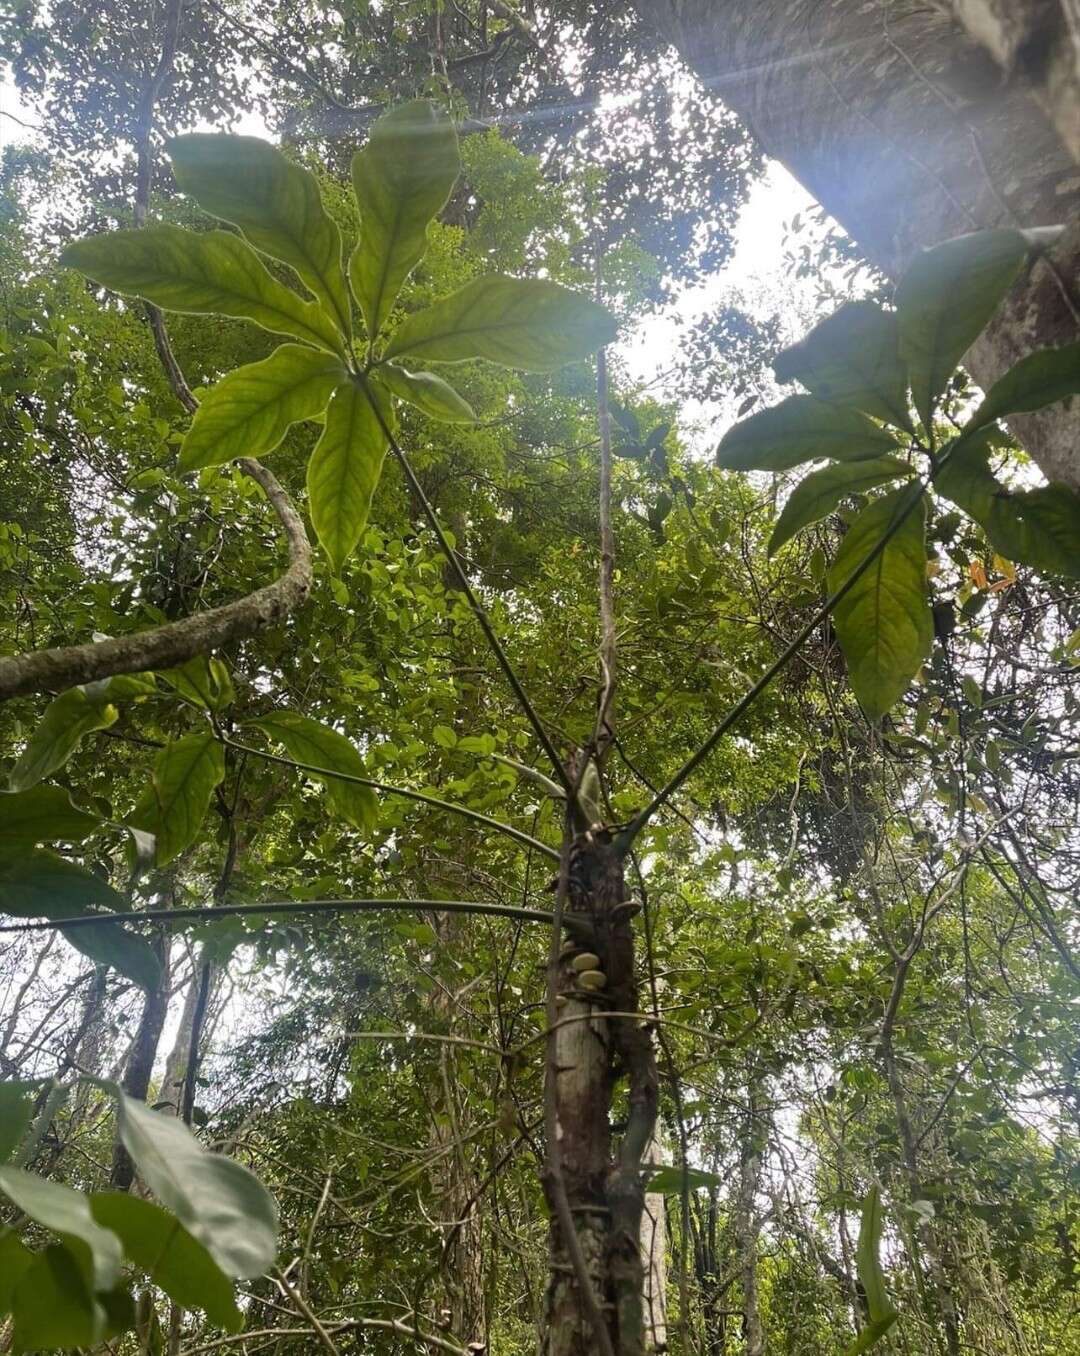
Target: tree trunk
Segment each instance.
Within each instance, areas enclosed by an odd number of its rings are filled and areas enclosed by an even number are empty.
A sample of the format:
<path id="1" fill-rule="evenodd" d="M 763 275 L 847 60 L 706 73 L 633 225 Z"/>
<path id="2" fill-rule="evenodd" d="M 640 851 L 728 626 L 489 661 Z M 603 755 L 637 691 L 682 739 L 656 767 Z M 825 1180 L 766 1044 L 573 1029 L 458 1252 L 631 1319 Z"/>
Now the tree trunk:
<path id="1" fill-rule="evenodd" d="M 739 1190 L 736 1205 L 735 1231 L 742 1291 L 743 1331 L 746 1356 L 765 1356 L 765 1335 L 760 1313 L 758 1286 L 758 1239 L 760 1231 L 760 1218 L 756 1200 L 760 1182 L 762 1165 L 761 1142 L 763 1138 L 758 1120 L 757 1100 L 752 1091 L 749 1103 L 740 1154 Z"/>
<path id="2" fill-rule="evenodd" d="M 1080 172 L 1032 96 L 1016 82 L 1006 84 L 992 58 L 946 14 L 906 0 L 863 3 L 858 0 L 636 0 L 639 11 L 670 39 L 691 68 L 746 123 L 768 154 L 780 160 L 849 232 L 870 260 L 895 280 L 919 249 L 972 230 L 1001 225 L 1040 226 L 1075 221 L 1080 205 Z M 1053 249 L 1053 265 L 1038 260 L 1015 287 L 990 329 L 970 350 L 966 365 L 984 388 L 1034 347 L 1062 345 L 1080 339 L 1079 223 Z M 1080 460 L 1076 440 L 1077 399 L 1014 420 L 1014 431 L 1047 477 L 1080 488 Z M 1036 7 L 1032 0 L 948 0 L 968 16 L 993 9 L 1005 14 Z M 1059 0 L 1071 13 L 1078 0 Z M 1045 10 L 1058 0 L 1040 0 Z"/>
<path id="3" fill-rule="evenodd" d="M 158 1048 L 168 1009 L 169 987 L 169 937 L 159 930 L 152 943 L 161 967 L 159 983 L 153 991 L 146 994 L 137 1033 L 131 1050 L 122 1084 L 123 1091 L 134 1100 L 146 1102 Z M 118 1137 L 115 1143 L 110 1185 L 116 1190 L 127 1191 L 135 1179 L 135 1166 Z"/>
<path id="4" fill-rule="evenodd" d="M 667 1351 L 667 1265 L 666 1198 L 663 1193 L 647 1192 L 644 1198 L 641 1231 L 641 1249 L 645 1274 L 643 1296 L 645 1331 L 645 1349 L 647 1353 Z M 659 1119 L 643 1159 L 645 1165 L 660 1167 L 668 1164 L 670 1157 L 663 1140 Z"/>

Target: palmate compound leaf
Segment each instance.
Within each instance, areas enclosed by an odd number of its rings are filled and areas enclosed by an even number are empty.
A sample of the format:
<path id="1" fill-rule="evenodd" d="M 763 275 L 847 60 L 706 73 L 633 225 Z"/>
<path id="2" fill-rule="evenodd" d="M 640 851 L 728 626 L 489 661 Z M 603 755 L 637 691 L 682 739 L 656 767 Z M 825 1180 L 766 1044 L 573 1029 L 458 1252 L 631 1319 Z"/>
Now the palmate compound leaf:
<path id="1" fill-rule="evenodd" d="M 341 243 L 339 228 L 325 210 L 315 176 L 290 160 L 269 142 L 254 137 L 195 133 L 172 138 L 166 145 L 180 189 L 192 195 L 206 213 L 237 226 L 254 247 L 290 266 L 321 302 L 343 335 L 351 336 L 351 309 L 342 266 Z"/>
<path id="2" fill-rule="evenodd" d="M 934 405 L 961 359 L 993 315 L 1019 273 L 1030 246 L 1022 231 L 1005 228 L 971 233 L 944 242 L 917 255 L 895 288 L 900 356 L 907 365 L 913 399 L 925 429 L 930 429 Z"/>
<path id="3" fill-rule="evenodd" d="M 980 524 L 994 550 L 1005 559 L 1033 567 L 1045 573 L 1080 578 L 1080 493 L 1058 483 L 1028 491 L 1013 491 L 1000 482 L 989 467 L 989 454 L 998 435 L 993 428 L 964 435 L 943 452 L 942 464 L 934 479 L 935 487 Z"/>
<path id="4" fill-rule="evenodd" d="M 610 312 L 590 299 L 549 280 L 526 280 L 500 275 L 487 275 L 475 279 L 456 292 L 425 310 L 408 316 L 392 335 L 383 356 L 387 360 L 407 355 L 418 361 L 456 362 L 477 358 L 528 371 L 549 371 L 580 360 L 614 340 L 618 324 Z"/>
<path id="5" fill-rule="evenodd" d="M 847 304 L 813 328 L 802 341 L 781 353 L 772 365 L 780 382 L 798 381 L 819 399 L 832 404 L 854 408 L 912 433 L 907 404 L 907 375 L 899 354 L 897 317 L 867 300 Z"/>
<path id="6" fill-rule="evenodd" d="M 197 1241 L 179 1221 L 157 1204 L 126 1193 L 103 1192 L 90 1195 L 90 1207 L 95 1220 L 115 1233 L 121 1240 L 126 1258 L 147 1273 L 149 1279 L 183 1308 L 202 1308 L 211 1321 L 231 1332 L 240 1331 L 243 1320 L 235 1302 L 232 1283 L 203 1245 Z"/>
<path id="7" fill-rule="evenodd" d="M 61 767 L 72 754 L 85 734 L 108 727 L 116 721 L 119 713 L 114 705 L 89 693 L 85 687 L 79 686 L 65 691 L 51 701 L 9 776 L 9 788 L 16 792 L 29 789 Z"/>
<path id="8" fill-rule="evenodd" d="M 1035 411 L 1049 404 L 1080 394 L 1080 342 L 1056 348 L 1039 350 L 1018 362 L 993 385 L 964 430 L 968 434 L 1010 414 Z"/>
<path id="9" fill-rule="evenodd" d="M 277 711 L 252 722 L 272 738 L 281 741 L 290 757 L 298 762 L 357 777 L 365 777 L 364 764 L 353 743 L 342 734 L 311 718 L 293 711 Z M 307 773 L 325 785 L 330 803 L 336 813 L 359 829 L 368 831 L 374 823 L 377 807 L 376 797 L 370 788 L 329 776 L 321 777 L 316 773 Z"/>
<path id="10" fill-rule="evenodd" d="M 337 573 L 354 549 L 366 525 L 373 496 L 379 480 L 388 443 L 383 424 L 392 430 L 395 422 L 391 402 L 374 382 L 362 382 L 349 378 L 337 386 L 327 408 L 324 430 L 309 460 L 307 476 L 310 515 L 319 540 Z"/>
<path id="11" fill-rule="evenodd" d="M 828 514 L 846 497 L 857 494 L 902 476 L 910 476 L 913 468 L 896 458 L 883 457 L 862 461 L 837 463 L 813 472 L 804 478 L 789 496 L 769 542 L 768 551 L 770 556 L 804 527 Z"/>
<path id="12" fill-rule="evenodd" d="M 224 463 L 242 456 L 259 457 L 277 448 L 292 424 L 321 415 L 336 385 L 345 379 L 346 367 L 334 356 L 296 344 L 283 344 L 264 360 L 238 368 L 223 378 L 204 395 L 182 444 L 179 469 L 186 472 Z"/>
<path id="13" fill-rule="evenodd" d="M 380 333 L 403 283 L 426 251 L 428 224 L 444 208 L 461 169 L 456 132 L 447 114 L 429 100 L 414 100 L 393 108 L 375 122 L 366 146 L 356 153 L 352 165 L 352 179 L 361 219 L 360 241 L 350 260 L 350 281 L 372 340 Z"/>
<path id="14" fill-rule="evenodd" d="M 896 449 L 897 440 L 894 434 L 856 410 L 826 404 L 808 395 L 795 395 L 734 425 L 723 437 L 716 451 L 716 463 L 723 469 L 743 471 L 756 469 L 775 471 L 787 470 L 808 460 L 827 458 L 845 461 L 866 460 Z"/>
<path id="15" fill-rule="evenodd" d="M 238 235 L 218 229 L 199 233 L 164 223 L 136 229 L 105 233 L 73 243 L 62 253 L 60 261 L 114 291 L 143 298 L 166 310 L 194 314 L 218 314 L 252 321 L 271 332 L 289 335 L 332 352 L 344 353 L 343 343 L 332 318 L 316 304 L 303 299 L 272 276 L 254 251 Z"/>
<path id="16" fill-rule="evenodd" d="M 277 1250 L 278 1211 L 275 1200 L 252 1172 L 228 1157 L 205 1151 L 183 1123 L 170 1114 L 156 1112 L 115 1088 L 118 1103 L 120 1138 L 150 1190 L 204 1248 L 224 1275 L 238 1279 L 260 1276 L 272 1266 Z"/>
<path id="17" fill-rule="evenodd" d="M 871 718 L 880 718 L 900 697 L 928 654 L 933 636 L 932 614 L 927 594 L 925 536 L 925 495 L 912 506 L 912 487 L 903 487 L 873 501 L 856 516 L 844 538 L 828 575 L 828 590 L 831 595 L 843 586 L 888 532 L 892 532 L 886 546 L 833 609 L 833 619 L 856 697 Z"/>
<path id="18" fill-rule="evenodd" d="M 475 423 L 477 416 L 470 406 L 449 383 L 434 373 L 426 371 L 411 371 L 392 363 L 385 363 L 376 369 L 374 377 L 394 395 L 413 405 L 426 415 L 442 422 L 461 423 Z"/>
<path id="19" fill-rule="evenodd" d="M 198 835 L 215 789 L 223 779 L 225 774 L 224 751 L 212 733 L 189 735 L 166 744 L 155 760 L 151 786 L 141 799 L 131 817 L 134 826 L 154 834 L 156 842 L 156 862 L 158 866 L 166 865 L 190 845 Z"/>

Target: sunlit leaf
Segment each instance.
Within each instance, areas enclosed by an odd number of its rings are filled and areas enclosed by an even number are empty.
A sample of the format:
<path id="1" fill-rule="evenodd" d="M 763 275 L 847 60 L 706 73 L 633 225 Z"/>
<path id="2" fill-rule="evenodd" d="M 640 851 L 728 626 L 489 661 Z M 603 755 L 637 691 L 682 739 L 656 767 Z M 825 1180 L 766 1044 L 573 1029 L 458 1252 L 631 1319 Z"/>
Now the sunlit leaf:
<path id="1" fill-rule="evenodd" d="M 391 363 L 385 363 L 376 370 L 375 377 L 397 397 L 410 403 L 430 417 L 443 422 L 458 423 L 471 423 L 476 421 L 475 412 L 450 384 L 436 374 L 425 371 L 412 372 Z"/>
<path id="2" fill-rule="evenodd" d="M 227 666 L 215 657 L 197 656 L 180 668 L 164 671 L 160 675 L 163 681 L 188 702 L 205 710 L 214 712 L 222 710 L 235 700 L 235 693 Z"/>
<path id="3" fill-rule="evenodd" d="M 885 547 L 833 610 L 835 628 L 846 659 L 851 683 L 858 700 L 871 718 L 881 717 L 905 691 L 928 653 L 933 637 L 933 620 L 926 587 L 925 500 L 920 500 L 893 532 Z M 844 537 L 828 576 L 829 594 L 838 591 L 898 521 L 912 501 L 909 486 L 874 501 L 858 514 Z"/>
<path id="4" fill-rule="evenodd" d="M 615 339 L 617 320 L 604 308 L 583 295 L 546 280 L 526 280 L 490 274 L 473 280 L 455 293 L 427 309 L 409 316 L 391 336 L 384 355 L 388 359 L 407 354 L 418 360 L 452 362 L 481 358 L 509 367 L 532 371 L 549 371 L 584 358 Z"/>
<path id="5" fill-rule="evenodd" d="M 205 1249 L 226 1276 L 244 1278 L 262 1275 L 272 1264 L 276 1255 L 278 1214 L 276 1203 L 254 1174 L 231 1158 L 204 1150 L 184 1124 L 173 1115 L 155 1112 L 117 1090 L 121 1140 L 151 1191 Z"/>
<path id="6" fill-rule="evenodd" d="M 365 387 L 352 380 L 339 384 L 331 398 L 322 434 L 309 460 L 307 476 L 310 514 L 319 540 L 337 572 L 357 545 L 367 522 L 372 498 L 380 477 L 388 442 L 372 403 L 377 400 L 385 423 L 392 428 L 393 415 L 390 402 L 372 382 Z"/>
<path id="7" fill-rule="evenodd" d="M 326 308 L 344 334 L 351 334 L 351 311 L 342 266 L 340 231 L 325 210 L 315 175 L 286 158 L 278 149 L 260 138 L 210 133 L 185 135 L 171 139 L 166 145 L 180 189 L 192 195 L 208 214 L 236 225 L 256 248 L 290 266 Z"/>
<path id="8" fill-rule="evenodd" d="M 849 303 L 814 327 L 802 341 L 781 353 L 772 365 L 780 382 L 798 381 L 821 401 L 857 409 L 911 432 L 911 423 L 906 400 L 907 376 L 899 355 L 897 317 L 867 300 Z"/>
<path id="9" fill-rule="evenodd" d="M 768 551 L 771 555 L 803 528 L 830 513 L 844 498 L 864 491 L 902 476 L 909 476 L 913 469 L 897 458 L 883 457 L 863 461 L 836 463 L 807 475 L 792 492 L 786 503 L 769 542 Z"/>
<path id="10" fill-rule="evenodd" d="M 716 453 L 717 464 L 724 469 L 743 471 L 755 469 L 783 471 L 809 460 L 825 458 L 847 461 L 871 459 L 897 447 L 895 435 L 856 410 L 826 404 L 808 395 L 795 395 L 734 425 L 722 438 Z"/>
<path id="11" fill-rule="evenodd" d="M 403 282 L 425 253 L 428 223 L 443 209 L 460 171 L 456 132 L 448 116 L 429 100 L 416 100 L 394 107 L 374 124 L 368 142 L 353 158 L 352 177 L 361 219 L 360 241 L 350 261 L 350 280 L 372 339 L 380 332 Z"/>
<path id="12" fill-rule="evenodd" d="M 689 1191 L 724 1187 L 725 1181 L 719 1175 L 699 1169 L 689 1167 L 665 1166 L 660 1168 L 648 1177 L 645 1184 L 646 1191 L 651 1194 L 681 1194 L 685 1186 Z"/>
<path id="13" fill-rule="evenodd" d="M 1060 347 L 1040 350 L 1019 361 L 993 385 L 964 430 L 969 433 L 993 421 L 1015 413 L 1035 411 L 1049 404 L 1080 394 L 1080 342 Z"/>
<path id="14" fill-rule="evenodd" d="M 182 472 L 220 464 L 244 456 L 258 457 L 276 449 L 292 424 L 321 414 L 336 385 L 344 379 L 346 369 L 336 357 L 295 344 L 283 344 L 264 360 L 235 369 L 204 394 L 182 445 L 180 463 Z"/>
<path id="15" fill-rule="evenodd" d="M 260 729 L 283 744 L 291 758 L 297 761 L 351 776 L 364 777 L 366 773 L 362 759 L 351 741 L 331 728 L 299 713 L 290 711 L 276 711 L 254 722 Z M 374 823 L 378 803 L 371 789 L 330 776 L 308 773 L 325 785 L 330 802 L 338 814 L 358 828 L 368 831 Z"/>
<path id="16" fill-rule="evenodd" d="M 108 702 L 91 698 L 84 687 L 73 687 L 50 702 L 9 776 L 9 786 L 12 791 L 23 791 L 35 785 L 62 766 L 72 754 L 85 734 L 108 727 L 118 718 L 117 708 Z"/>
<path id="17" fill-rule="evenodd" d="M 289 335 L 333 352 L 344 351 L 334 321 L 315 303 L 308 302 L 272 276 L 255 252 L 236 234 L 219 230 L 198 233 L 163 223 L 138 229 L 113 231 L 84 239 L 66 247 L 60 261 L 119 293 L 141 297 L 169 311 L 198 314 L 217 314 L 253 321 L 271 332 Z"/>
<path id="18" fill-rule="evenodd" d="M 195 841 L 203 822 L 215 788 L 220 784 L 225 774 L 224 749 L 211 733 L 189 735 L 165 745 L 155 760 L 151 788 L 131 818 L 135 826 L 153 833 L 156 839 L 156 859 L 159 866 L 166 865 Z"/>
<path id="19" fill-rule="evenodd" d="M 897 286 L 896 296 L 900 356 L 907 365 L 914 402 L 924 426 L 930 428 L 934 404 L 963 356 L 987 324 L 1017 276 L 1030 248 L 1021 231 L 1004 228 L 977 232 L 953 238 L 917 254 Z"/>

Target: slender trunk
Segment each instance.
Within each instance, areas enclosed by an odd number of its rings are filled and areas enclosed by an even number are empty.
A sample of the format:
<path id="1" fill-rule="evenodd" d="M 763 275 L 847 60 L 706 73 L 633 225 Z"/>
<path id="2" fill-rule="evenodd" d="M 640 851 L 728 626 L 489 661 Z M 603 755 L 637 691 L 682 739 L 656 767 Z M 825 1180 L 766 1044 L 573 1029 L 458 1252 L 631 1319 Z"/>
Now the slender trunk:
<path id="1" fill-rule="evenodd" d="M 889 277 L 896 279 L 919 249 L 964 232 L 997 225 L 1039 226 L 1074 221 L 1080 206 L 1080 173 L 1040 108 L 1019 84 L 1003 84 L 998 66 L 948 15 L 920 6 L 838 0 L 760 0 L 755 4 L 702 0 L 636 0 L 638 11 L 668 37 L 700 78 L 736 112 L 769 154 L 783 162 Z M 1052 250 L 1053 266 L 1038 261 L 1017 284 L 989 331 L 971 348 L 966 365 L 984 387 L 1034 347 L 1060 345 L 1080 339 L 1080 301 L 1076 284 L 1080 231 L 1078 222 Z M 1080 488 L 1080 454 L 1077 450 L 1075 400 L 1014 419 L 1014 430 L 1046 476 Z M 1028 0 L 955 0 L 955 9 L 998 11 L 1035 8 Z M 1048 11 L 1058 0 L 1040 0 L 1038 8 Z"/>
<path id="2" fill-rule="evenodd" d="M 666 1198 L 662 1193 L 646 1192 L 642 1214 L 641 1249 L 645 1273 L 643 1294 L 646 1352 L 661 1352 L 667 1350 L 667 1265 Z M 643 1165 L 660 1167 L 668 1163 L 670 1156 L 663 1141 L 662 1128 L 658 1119 L 652 1138 L 643 1157 Z"/>
<path id="3" fill-rule="evenodd" d="M 765 1333 L 760 1313 L 758 1279 L 758 1242 L 760 1223 L 757 1200 L 762 1168 L 761 1145 L 762 1136 L 759 1122 L 758 1099 L 752 1089 L 750 1096 L 740 1154 L 739 1185 L 735 1218 L 736 1247 L 738 1252 L 742 1294 L 743 1328 L 746 1356 L 765 1356 Z"/>
<path id="4" fill-rule="evenodd" d="M 121 1086 L 129 1097 L 142 1102 L 146 1101 L 162 1032 L 168 1011 L 169 981 L 169 939 L 163 931 L 158 931 L 151 942 L 161 966 L 159 983 L 154 990 L 146 994 L 138 1028 Z M 118 1139 L 115 1144 L 111 1174 L 111 1185 L 115 1190 L 126 1191 L 131 1187 L 135 1174 L 134 1163 Z"/>

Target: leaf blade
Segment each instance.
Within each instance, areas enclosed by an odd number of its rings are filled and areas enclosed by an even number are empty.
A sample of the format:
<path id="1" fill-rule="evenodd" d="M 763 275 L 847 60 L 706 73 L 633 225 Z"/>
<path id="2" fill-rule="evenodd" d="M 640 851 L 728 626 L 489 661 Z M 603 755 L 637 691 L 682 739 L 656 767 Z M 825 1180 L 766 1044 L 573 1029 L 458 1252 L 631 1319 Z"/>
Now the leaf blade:
<path id="1" fill-rule="evenodd" d="M 1080 394 L 1080 342 L 1056 348 L 1039 350 L 1019 361 L 993 385 L 965 428 L 965 433 L 971 433 L 994 421 L 1015 413 L 1032 412 L 1048 404 Z"/>
<path id="2" fill-rule="evenodd" d="M 734 425 L 722 438 L 716 453 L 716 463 L 723 469 L 743 471 L 756 469 L 778 471 L 789 469 L 805 461 L 827 457 L 847 461 L 870 459 L 897 447 L 897 437 L 858 411 L 826 404 L 811 396 L 799 393 Z"/>
<path id="3" fill-rule="evenodd" d="M 160 867 L 169 863 L 195 840 L 206 814 L 214 791 L 225 776 L 224 750 L 212 733 L 188 735 L 167 744 L 159 753 L 155 762 L 150 793 L 140 804 L 132 818 L 135 827 L 154 833 L 156 841 L 156 862 Z"/>
<path id="4" fill-rule="evenodd" d="M 373 403 L 376 399 L 386 425 L 393 428 L 391 404 L 372 382 L 364 386 L 350 380 L 337 385 L 328 405 L 324 429 L 309 461 L 307 475 L 310 514 L 319 540 L 337 573 L 356 547 L 368 519 L 371 502 L 381 474 L 387 440 Z"/>
<path id="5" fill-rule="evenodd" d="M 395 396 L 413 405 L 429 417 L 445 422 L 456 423 L 475 423 L 478 418 L 471 407 L 450 384 L 434 373 L 426 371 L 413 372 L 391 363 L 386 363 L 376 369 L 374 377 Z"/>
<path id="6" fill-rule="evenodd" d="M 363 762 L 353 743 L 345 736 L 325 725 L 297 712 L 274 711 L 252 723 L 284 745 L 290 757 L 297 761 L 358 777 L 366 776 Z M 308 772 L 326 787 L 329 799 L 338 813 L 357 828 L 368 832 L 373 825 L 377 808 L 376 798 L 371 788 Z"/>
<path id="7" fill-rule="evenodd" d="M 25 792 L 53 773 L 69 759 L 85 734 L 111 726 L 118 717 L 118 709 L 109 703 L 95 700 L 89 696 L 85 687 L 79 686 L 67 690 L 51 701 L 9 776 L 9 789 L 14 792 Z"/>
<path id="8" fill-rule="evenodd" d="M 785 505 L 768 544 L 768 553 L 770 557 L 784 544 L 806 526 L 824 517 L 845 498 L 902 476 L 912 475 L 912 468 L 897 458 L 883 457 L 863 461 L 838 463 L 828 466 L 805 477 L 793 491 Z"/>

